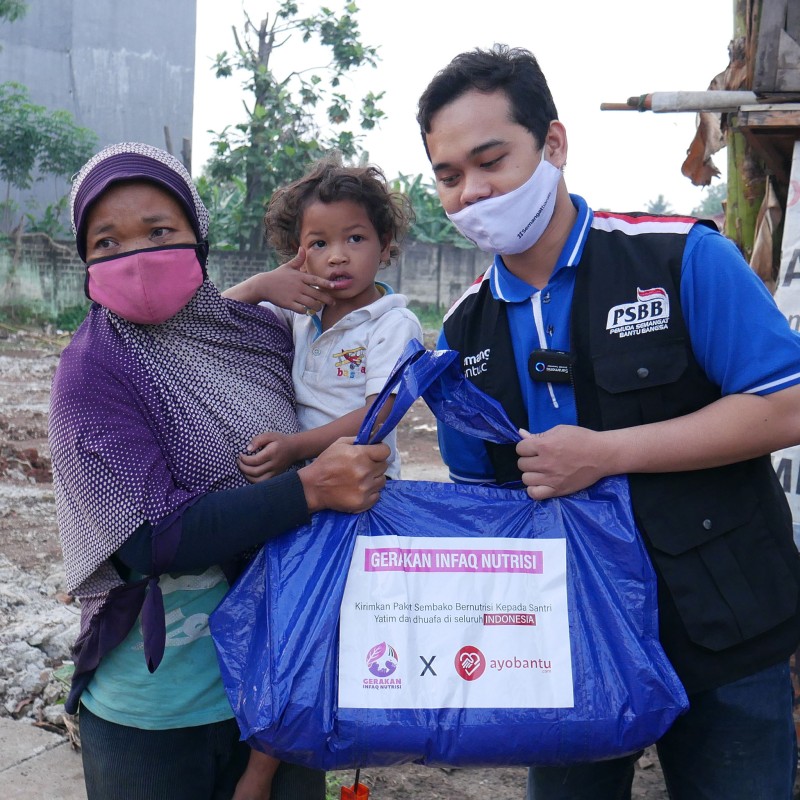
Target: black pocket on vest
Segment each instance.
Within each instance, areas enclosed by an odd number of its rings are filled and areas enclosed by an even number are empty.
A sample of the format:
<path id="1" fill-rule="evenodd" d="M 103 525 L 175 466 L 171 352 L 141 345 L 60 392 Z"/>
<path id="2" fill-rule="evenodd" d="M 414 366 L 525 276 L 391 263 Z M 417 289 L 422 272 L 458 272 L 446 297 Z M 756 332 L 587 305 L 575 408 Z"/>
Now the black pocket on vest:
<path id="1" fill-rule="evenodd" d="M 616 428 L 648 422 L 660 421 L 674 415 L 668 412 L 664 399 L 664 389 L 677 382 L 689 366 L 684 340 L 675 340 L 597 356 L 592 361 L 603 423 L 606 428 Z"/>
<path id="2" fill-rule="evenodd" d="M 650 500 L 642 500 L 637 509 L 654 564 L 668 587 L 689 637 L 697 644 L 714 651 L 723 650 L 766 632 L 792 616 L 797 608 L 798 588 L 796 573 L 789 564 L 766 520 L 755 491 L 746 481 L 747 472 L 734 464 L 731 468 L 658 476 L 661 491 L 646 493 Z"/>

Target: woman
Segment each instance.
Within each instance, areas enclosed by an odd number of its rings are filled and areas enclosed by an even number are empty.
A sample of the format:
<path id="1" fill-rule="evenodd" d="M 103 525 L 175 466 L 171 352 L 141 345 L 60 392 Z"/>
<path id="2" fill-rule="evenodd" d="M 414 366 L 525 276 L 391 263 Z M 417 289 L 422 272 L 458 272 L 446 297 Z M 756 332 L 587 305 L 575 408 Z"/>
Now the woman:
<path id="1" fill-rule="evenodd" d="M 385 481 L 387 446 L 355 447 L 341 439 L 310 465 L 256 485 L 249 485 L 237 468 L 237 457 L 262 430 L 297 432 L 291 377 L 291 336 L 268 309 L 223 299 L 206 274 L 208 215 L 185 168 L 168 153 L 144 144 L 122 143 L 104 149 L 84 166 L 73 183 L 70 205 L 78 252 L 87 264 L 86 291 L 94 305 L 61 358 L 51 391 L 50 436 L 59 527 L 69 590 L 81 599 L 81 632 L 75 646 L 75 676 L 66 709 L 74 714 L 80 704 L 84 769 L 89 799 L 268 798 L 300 798 L 324 797 L 324 775 L 284 764 L 271 781 L 277 762 L 259 753 L 242 779 L 249 754 L 240 737 L 222 686 L 206 621 L 249 552 L 266 540 L 308 520 L 310 514 L 325 507 L 355 513 L 373 505 Z"/>

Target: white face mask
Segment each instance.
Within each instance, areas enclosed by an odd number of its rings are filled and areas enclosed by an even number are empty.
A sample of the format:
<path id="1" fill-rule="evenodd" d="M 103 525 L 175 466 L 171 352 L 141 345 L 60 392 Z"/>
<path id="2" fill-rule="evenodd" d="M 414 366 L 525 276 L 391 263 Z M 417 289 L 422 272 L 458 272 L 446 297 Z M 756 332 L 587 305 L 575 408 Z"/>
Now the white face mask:
<path id="1" fill-rule="evenodd" d="M 543 148 L 541 162 L 527 181 L 515 189 L 503 195 L 478 201 L 453 214 L 447 215 L 462 235 L 471 241 L 482 251 L 504 255 L 521 253 L 533 246 L 539 239 L 551 220 L 555 204 L 556 191 L 561 177 L 561 170 L 546 160 Z"/>

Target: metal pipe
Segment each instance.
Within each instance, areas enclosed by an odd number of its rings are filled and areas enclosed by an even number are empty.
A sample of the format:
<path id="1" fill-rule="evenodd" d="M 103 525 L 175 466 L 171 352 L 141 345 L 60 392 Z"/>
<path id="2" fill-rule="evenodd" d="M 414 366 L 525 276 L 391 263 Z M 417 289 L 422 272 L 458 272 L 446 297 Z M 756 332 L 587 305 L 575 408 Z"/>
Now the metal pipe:
<path id="1" fill-rule="evenodd" d="M 753 91 L 735 91 L 709 90 L 707 91 L 690 91 L 656 92 L 628 98 L 627 103 L 601 103 L 601 110 L 633 110 L 644 111 L 651 110 L 656 113 L 709 111 L 716 112 L 727 112 L 736 111 L 742 105 L 756 104 L 758 100 Z"/>

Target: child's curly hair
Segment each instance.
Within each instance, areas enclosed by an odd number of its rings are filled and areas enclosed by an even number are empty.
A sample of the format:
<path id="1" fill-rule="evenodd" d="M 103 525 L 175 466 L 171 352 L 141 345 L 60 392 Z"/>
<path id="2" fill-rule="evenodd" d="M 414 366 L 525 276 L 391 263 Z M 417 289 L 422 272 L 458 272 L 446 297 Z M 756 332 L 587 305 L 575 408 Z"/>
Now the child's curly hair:
<path id="1" fill-rule="evenodd" d="M 299 236 L 305 207 L 314 202 L 330 203 L 347 200 L 360 204 L 365 210 L 383 245 L 390 241 L 390 261 L 399 255 L 399 243 L 415 219 L 410 200 L 402 193 L 391 190 L 381 169 L 373 165 L 358 167 L 343 166 L 340 153 L 332 153 L 316 162 L 305 176 L 276 191 L 271 198 L 264 220 L 266 239 L 282 257 L 293 257 L 300 246 Z"/>

